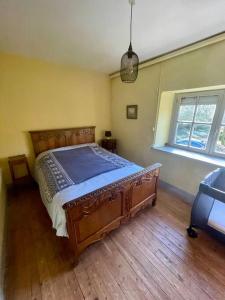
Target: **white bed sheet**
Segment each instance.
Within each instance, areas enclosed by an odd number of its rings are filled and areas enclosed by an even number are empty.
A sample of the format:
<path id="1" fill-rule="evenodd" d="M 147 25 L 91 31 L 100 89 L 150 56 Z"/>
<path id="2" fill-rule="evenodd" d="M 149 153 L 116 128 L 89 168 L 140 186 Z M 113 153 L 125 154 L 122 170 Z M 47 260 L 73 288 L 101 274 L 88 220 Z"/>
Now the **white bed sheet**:
<path id="1" fill-rule="evenodd" d="M 47 210 L 52 221 L 52 225 L 55 230 L 56 228 L 56 236 L 63 236 L 67 237 L 68 235 L 66 227 L 66 218 L 64 209 L 62 207 L 64 204 L 72 200 L 80 197 L 86 194 L 112 183 L 125 177 L 140 171 L 144 169 L 136 164 L 132 164 L 132 165 L 101 174 L 76 185 L 73 185 L 59 192 L 48 202 L 49 196 L 46 191 L 40 188 L 41 197 L 44 204 Z M 43 179 L 39 173 L 36 168 L 36 174 L 35 174 L 37 182 Z M 66 147 L 64 149 L 86 146 L 87 144 L 82 145 Z M 55 149 L 52 151 L 62 150 L 63 148 Z M 43 155 L 41 154 L 37 159 L 38 159 Z"/>
<path id="2" fill-rule="evenodd" d="M 208 221 L 208 225 L 222 233 L 225 234 L 225 203 L 223 203 L 217 200 L 215 200 L 209 216 Z"/>

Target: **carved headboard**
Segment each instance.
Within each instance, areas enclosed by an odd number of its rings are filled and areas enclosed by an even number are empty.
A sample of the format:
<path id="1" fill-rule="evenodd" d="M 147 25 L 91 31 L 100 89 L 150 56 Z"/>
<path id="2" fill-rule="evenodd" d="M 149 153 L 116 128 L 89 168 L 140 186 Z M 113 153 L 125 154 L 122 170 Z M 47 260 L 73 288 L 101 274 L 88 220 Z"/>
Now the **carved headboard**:
<path id="1" fill-rule="evenodd" d="M 32 141 L 34 150 L 36 157 L 40 153 L 55 148 L 68 146 L 86 143 L 90 143 L 95 142 L 95 126 L 89 126 L 85 127 L 70 128 L 62 129 L 43 130 L 39 131 L 29 131 Z"/>

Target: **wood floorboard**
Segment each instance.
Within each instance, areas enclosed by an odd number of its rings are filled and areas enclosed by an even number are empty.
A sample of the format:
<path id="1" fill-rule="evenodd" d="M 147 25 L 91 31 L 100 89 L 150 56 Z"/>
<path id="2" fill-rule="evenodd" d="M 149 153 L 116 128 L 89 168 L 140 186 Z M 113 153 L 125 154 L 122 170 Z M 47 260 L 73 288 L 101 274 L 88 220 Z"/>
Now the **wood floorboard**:
<path id="1" fill-rule="evenodd" d="M 128 231 L 130 230 L 126 230 L 123 238 L 127 237 L 138 247 L 142 250 L 142 256 L 146 256 L 146 257 L 151 264 L 155 267 L 155 277 L 159 278 L 159 273 L 163 277 L 162 280 L 157 284 L 161 284 L 167 280 L 168 280 L 170 285 L 170 290 L 172 285 L 173 289 L 171 290 L 174 292 L 176 289 L 176 294 L 179 294 L 172 297 L 170 296 L 172 298 L 177 297 L 177 299 L 180 294 L 180 298 L 187 299 L 192 299 L 193 295 L 197 294 L 196 293 L 196 292 L 193 285 L 191 292 L 185 285 L 185 280 L 178 274 L 171 272 L 171 270 L 156 256 L 155 249 L 154 249 L 152 241 L 149 243 L 143 240 L 140 243 L 139 239 L 139 235 L 136 233 L 132 233 Z M 205 299 L 207 299 L 206 297 L 205 295 Z"/>
<path id="2" fill-rule="evenodd" d="M 174 244 L 169 243 L 165 243 L 165 239 L 161 238 L 154 228 L 153 231 L 149 230 L 149 223 L 148 225 L 148 233 L 144 232 L 142 235 L 146 235 L 147 239 L 143 236 L 142 240 L 146 245 L 147 247 L 151 248 L 156 257 L 160 259 L 165 266 L 181 281 L 182 281 L 185 286 L 192 291 L 193 294 L 198 293 L 196 294 L 202 295 L 207 299 L 206 295 L 204 296 L 205 292 L 214 299 L 215 295 L 214 290 L 210 291 L 211 293 L 208 294 L 207 291 L 208 282 L 203 280 L 200 275 L 201 274 L 199 269 L 195 268 L 195 266 L 193 263 L 193 268 L 190 268 L 189 262 L 183 259 L 183 253 L 180 255 L 179 251 Z M 140 222 L 138 219 L 138 223 L 133 225 L 136 227 L 133 232 L 135 235 Z M 141 235 L 139 233 L 139 238 Z"/>
<path id="3" fill-rule="evenodd" d="M 191 255 L 201 260 L 205 263 L 206 259 L 210 264 L 212 268 L 219 278 L 222 272 L 225 276 L 225 269 L 220 271 L 220 267 L 224 262 L 225 249 L 223 244 L 217 243 L 212 243 L 212 239 L 206 234 L 202 233 L 198 239 L 201 243 L 196 243 L 195 240 L 189 239 L 186 238 L 186 234 L 185 229 L 182 223 L 176 220 L 176 214 L 170 215 L 165 215 L 165 214 L 161 216 L 158 214 L 158 210 L 163 211 L 167 211 L 165 205 L 162 206 L 151 212 L 154 214 L 154 218 L 150 218 L 150 222 L 157 223 L 157 225 L 163 227 L 163 229 L 167 234 L 168 236 L 172 235 L 171 240 L 176 242 L 179 247 L 183 249 Z M 215 251 L 216 252 L 221 255 L 215 255 Z M 225 283 L 223 280 L 224 277 L 222 277 L 222 283 Z M 202 247 L 203 242 L 206 247 Z M 156 213 L 158 215 L 155 217 Z"/>
<path id="4" fill-rule="evenodd" d="M 225 245 L 215 240 L 206 233 L 200 232 L 198 239 L 191 239 L 187 237 L 186 232 L 190 215 L 190 206 L 179 197 L 172 193 L 165 190 L 160 190 L 157 205 L 153 208 L 147 208 L 131 221 L 109 234 L 105 239 L 90 246 L 81 256 L 78 266 L 74 268 L 73 263 L 73 255 L 66 238 L 58 238 L 51 227 L 51 223 L 45 208 L 41 202 L 39 193 L 36 188 L 22 190 L 16 195 L 10 195 L 8 205 L 7 259 L 6 265 L 5 288 L 6 299 L 13 300 L 48 300 L 52 299 L 99 300 L 105 299 L 114 300 L 176 299 L 189 300 L 225 300 Z"/>
<path id="5" fill-rule="evenodd" d="M 187 272 L 195 278 L 194 281 L 198 280 L 201 283 L 198 283 L 200 287 L 202 287 L 207 293 L 211 295 L 213 299 L 218 297 L 215 297 L 215 292 L 218 293 L 221 289 L 221 294 L 223 293 L 224 289 L 223 285 L 219 284 L 218 282 L 209 270 L 205 261 L 203 263 L 197 259 L 195 253 L 193 252 L 190 254 L 181 248 L 179 243 L 165 231 L 162 230 L 162 228 L 158 229 L 154 223 L 152 228 L 149 221 L 149 220 L 144 219 L 144 227 L 148 227 L 146 229 L 160 241 L 160 250 L 165 252 L 166 248 L 170 250 L 170 257 L 167 252 L 168 259 L 172 260 L 171 256 L 176 257 L 176 264 L 172 267 L 183 268 L 185 273 Z M 181 270 L 179 273 L 181 277 L 182 275 Z"/>

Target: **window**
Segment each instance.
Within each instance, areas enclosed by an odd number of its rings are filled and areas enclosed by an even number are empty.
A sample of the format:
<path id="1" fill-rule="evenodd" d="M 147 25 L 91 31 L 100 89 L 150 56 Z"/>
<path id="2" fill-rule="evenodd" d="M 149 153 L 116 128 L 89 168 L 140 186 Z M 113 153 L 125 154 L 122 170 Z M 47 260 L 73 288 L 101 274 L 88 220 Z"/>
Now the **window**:
<path id="1" fill-rule="evenodd" d="M 191 151 L 206 153 L 212 155 L 225 156 L 225 96 L 224 98 L 225 92 L 224 90 L 212 91 L 191 93 L 177 94 L 176 102 L 174 110 L 173 118 L 171 123 L 170 138 L 169 144 L 173 146 Z"/>

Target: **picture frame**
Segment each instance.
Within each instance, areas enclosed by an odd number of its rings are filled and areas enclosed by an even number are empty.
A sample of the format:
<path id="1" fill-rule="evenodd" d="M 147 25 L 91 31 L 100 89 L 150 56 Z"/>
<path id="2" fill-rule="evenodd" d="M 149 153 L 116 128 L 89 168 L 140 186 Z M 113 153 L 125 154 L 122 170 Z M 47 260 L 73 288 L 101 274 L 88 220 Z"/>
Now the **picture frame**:
<path id="1" fill-rule="evenodd" d="M 126 113 L 127 119 L 137 119 L 138 115 L 138 105 L 127 105 L 126 108 Z"/>

